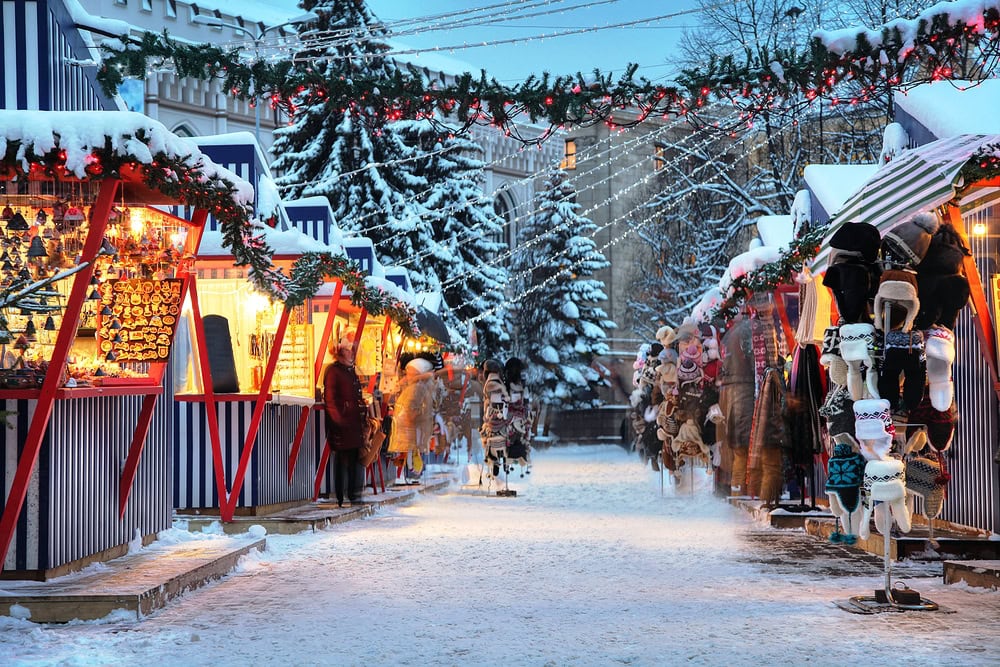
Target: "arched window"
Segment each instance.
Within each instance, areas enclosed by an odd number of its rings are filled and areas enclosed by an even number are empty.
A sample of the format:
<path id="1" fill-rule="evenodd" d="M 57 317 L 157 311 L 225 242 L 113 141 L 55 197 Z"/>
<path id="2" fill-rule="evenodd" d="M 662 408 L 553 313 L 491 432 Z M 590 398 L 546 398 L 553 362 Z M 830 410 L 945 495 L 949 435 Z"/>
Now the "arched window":
<path id="1" fill-rule="evenodd" d="M 194 137 L 198 136 L 187 124 L 182 123 L 172 130 L 175 135 L 183 137 Z"/>
<path id="2" fill-rule="evenodd" d="M 516 232 L 514 220 L 516 204 L 509 190 L 505 189 L 501 189 L 498 193 L 494 201 L 494 211 L 498 217 L 502 220 L 504 227 L 501 233 L 493 235 L 492 239 L 504 244 L 510 249 L 516 241 Z"/>

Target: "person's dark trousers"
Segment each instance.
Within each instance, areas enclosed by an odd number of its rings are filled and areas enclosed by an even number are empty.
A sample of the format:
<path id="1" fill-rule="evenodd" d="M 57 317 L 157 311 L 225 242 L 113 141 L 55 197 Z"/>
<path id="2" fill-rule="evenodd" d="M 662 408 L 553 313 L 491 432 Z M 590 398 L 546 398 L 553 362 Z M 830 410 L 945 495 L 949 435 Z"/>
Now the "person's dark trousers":
<path id="1" fill-rule="evenodd" d="M 335 494 L 339 505 L 343 503 L 346 488 L 350 501 L 356 501 L 360 499 L 361 491 L 361 485 L 359 481 L 359 475 L 360 465 L 358 459 L 360 449 L 349 449 L 334 452 L 334 478 Z"/>

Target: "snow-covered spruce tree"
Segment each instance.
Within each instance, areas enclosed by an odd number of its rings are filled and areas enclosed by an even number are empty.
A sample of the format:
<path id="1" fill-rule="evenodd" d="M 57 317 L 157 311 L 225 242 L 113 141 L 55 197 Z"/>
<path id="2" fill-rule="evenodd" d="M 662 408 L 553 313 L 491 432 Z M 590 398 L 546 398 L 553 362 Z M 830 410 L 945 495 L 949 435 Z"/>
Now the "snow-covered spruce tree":
<path id="1" fill-rule="evenodd" d="M 336 220 L 345 230 L 362 233 L 376 243 L 380 261 L 392 264 L 425 249 L 423 242 L 431 236 L 426 229 L 420 229 L 421 217 L 406 200 L 406 194 L 386 179 L 396 167 L 367 166 L 392 162 L 400 158 L 401 141 L 394 134 L 391 121 L 382 110 L 367 106 L 364 100 L 352 101 L 345 109 L 333 104 L 317 90 L 307 89 L 300 96 L 290 125 L 276 130 L 272 151 L 277 157 L 272 166 L 279 175 L 275 180 L 284 197 L 324 196 L 329 200 Z M 302 7 L 319 15 L 315 30 L 328 34 L 341 31 L 351 36 L 321 49 L 304 49 L 296 57 L 311 62 L 316 70 L 331 81 L 339 78 L 372 79 L 392 77 L 396 71 L 395 63 L 380 55 L 389 49 L 384 40 L 385 32 L 361 0 L 304 0 Z M 419 289 L 437 290 L 437 278 L 421 271 L 414 281 Z"/>
<path id="2" fill-rule="evenodd" d="M 492 199 L 484 196 L 480 183 L 483 163 L 478 157 L 482 149 L 465 136 L 442 136 L 427 120 L 394 122 L 393 131 L 405 145 L 399 150 L 408 150 L 416 159 L 408 159 L 397 166 L 394 177 L 399 187 L 411 190 L 408 196 L 419 204 L 424 224 L 431 236 L 424 249 L 405 263 L 411 271 L 428 271 L 440 278 L 442 293 L 451 310 L 451 325 L 463 332 L 466 321 L 475 321 L 482 356 L 487 357 L 503 357 L 509 351 L 510 335 L 505 304 L 504 286 L 507 281 L 507 271 L 496 259 L 505 248 L 504 244 L 492 239 L 502 233 L 503 221 L 494 213 Z"/>
<path id="3" fill-rule="evenodd" d="M 565 172 L 557 171 L 548 177 L 539 198 L 537 211 L 521 231 L 511 269 L 515 277 L 513 294 L 520 296 L 515 311 L 517 337 L 515 351 L 527 364 L 527 385 L 541 401 L 556 409 L 575 409 L 600 406 L 597 388 L 607 383 L 591 365 L 594 358 L 609 353 L 606 330 L 617 327 L 596 304 L 607 299 L 603 282 L 592 277 L 598 271 L 611 265 L 588 236 L 596 229 L 595 223 L 580 215 L 574 191 Z M 545 285 L 533 292 L 527 291 L 539 285 Z"/>

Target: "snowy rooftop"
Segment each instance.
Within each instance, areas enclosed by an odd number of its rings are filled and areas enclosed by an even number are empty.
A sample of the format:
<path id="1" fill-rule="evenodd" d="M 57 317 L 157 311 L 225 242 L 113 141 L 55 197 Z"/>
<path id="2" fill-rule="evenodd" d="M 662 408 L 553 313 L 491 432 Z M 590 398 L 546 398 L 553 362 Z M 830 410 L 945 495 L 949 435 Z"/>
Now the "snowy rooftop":
<path id="1" fill-rule="evenodd" d="M 335 254 L 344 254 L 340 248 L 328 246 L 295 229 L 281 230 L 264 227 L 258 230 L 272 250 L 275 256 L 299 256 L 308 252 L 327 252 Z M 220 231 L 213 231 L 205 230 L 198 253 L 199 258 L 218 257 L 231 257 L 232 253 L 229 249 L 222 246 L 222 235 Z"/>
<path id="2" fill-rule="evenodd" d="M 765 215 L 756 219 L 756 225 L 761 241 L 764 246 L 771 246 L 781 248 L 786 246 L 793 240 L 793 216 L 789 215 Z"/>
<path id="3" fill-rule="evenodd" d="M 996 113 L 1000 105 L 1000 80 L 990 79 L 974 85 L 964 81 L 941 81 L 917 86 L 906 92 L 899 91 L 894 94 L 895 104 L 937 137 L 944 138 L 964 134 L 1000 134 L 1000 114 Z"/>
<path id="4" fill-rule="evenodd" d="M 177 159 L 192 167 L 199 167 L 206 177 L 217 177 L 231 182 L 235 187 L 234 200 L 247 205 L 253 201 L 253 186 L 232 172 L 212 162 L 193 142 L 174 134 L 158 121 L 139 113 L 106 111 L 75 111 L 71 112 L 0 110 L 0 154 L 6 153 L 8 142 L 21 142 L 20 158 L 29 147 L 36 155 L 43 155 L 58 147 L 66 153 L 66 169 L 80 178 L 87 178 L 86 168 L 92 160 L 91 155 L 95 147 L 103 148 L 108 140 L 115 153 L 123 157 L 130 157 L 142 164 L 152 164 L 154 154 L 163 153 L 173 159 Z M 135 138 L 144 134 L 145 141 Z"/>
<path id="5" fill-rule="evenodd" d="M 832 215 L 840 209 L 850 196 L 859 190 L 875 173 L 878 166 L 873 164 L 859 165 L 838 165 L 812 164 L 805 167 L 804 177 L 813 195 L 828 214 Z"/>

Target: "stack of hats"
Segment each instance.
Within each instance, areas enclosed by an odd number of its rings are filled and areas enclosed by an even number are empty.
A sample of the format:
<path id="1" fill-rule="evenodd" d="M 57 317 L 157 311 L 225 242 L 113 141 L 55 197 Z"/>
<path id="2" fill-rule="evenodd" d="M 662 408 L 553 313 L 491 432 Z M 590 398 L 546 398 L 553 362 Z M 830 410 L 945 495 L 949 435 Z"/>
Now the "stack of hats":
<path id="1" fill-rule="evenodd" d="M 884 459 L 888 457 L 895 434 L 895 428 L 892 422 L 889 401 L 882 399 L 866 399 L 854 401 L 853 407 L 855 418 L 855 433 L 860 445 L 862 454 L 869 460 Z"/>
<path id="2" fill-rule="evenodd" d="M 931 239 L 926 253 L 922 261 L 916 266 L 918 289 L 921 299 L 920 309 L 915 320 L 915 327 L 925 330 L 933 325 L 941 325 L 950 329 L 954 329 L 958 313 L 968 301 L 970 293 L 968 281 L 964 274 L 963 263 L 971 254 L 961 238 L 952 225 L 946 223 L 941 225 Z"/>

